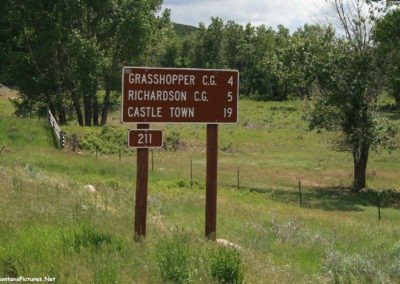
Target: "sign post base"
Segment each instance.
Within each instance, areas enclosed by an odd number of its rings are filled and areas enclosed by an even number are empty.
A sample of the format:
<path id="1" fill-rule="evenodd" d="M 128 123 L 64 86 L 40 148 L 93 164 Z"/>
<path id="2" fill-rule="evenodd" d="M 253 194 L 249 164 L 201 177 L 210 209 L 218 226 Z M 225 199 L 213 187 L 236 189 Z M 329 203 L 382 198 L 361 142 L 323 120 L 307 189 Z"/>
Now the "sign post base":
<path id="1" fill-rule="evenodd" d="M 216 240 L 216 232 L 217 210 L 217 178 L 218 156 L 218 124 L 207 124 L 207 161 L 206 184 L 206 201 L 205 224 L 205 235 L 208 239 L 212 240 Z"/>
<path id="2" fill-rule="evenodd" d="M 135 211 L 135 234 L 134 238 L 136 242 L 146 237 L 147 198 L 148 188 L 148 175 L 149 153 L 149 148 L 137 148 L 137 167 L 136 188 Z M 149 129 L 149 124 L 138 124 L 137 129 Z"/>

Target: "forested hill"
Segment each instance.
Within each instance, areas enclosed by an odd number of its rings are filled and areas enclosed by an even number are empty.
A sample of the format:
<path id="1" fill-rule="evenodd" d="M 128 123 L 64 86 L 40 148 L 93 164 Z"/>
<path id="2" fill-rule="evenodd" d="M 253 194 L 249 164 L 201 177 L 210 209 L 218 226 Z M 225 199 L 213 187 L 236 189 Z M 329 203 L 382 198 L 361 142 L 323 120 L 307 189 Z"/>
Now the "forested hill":
<path id="1" fill-rule="evenodd" d="M 173 23 L 175 33 L 176 33 L 179 38 L 183 38 L 191 33 L 197 32 L 198 28 L 193 26 L 182 24 L 177 23 Z"/>

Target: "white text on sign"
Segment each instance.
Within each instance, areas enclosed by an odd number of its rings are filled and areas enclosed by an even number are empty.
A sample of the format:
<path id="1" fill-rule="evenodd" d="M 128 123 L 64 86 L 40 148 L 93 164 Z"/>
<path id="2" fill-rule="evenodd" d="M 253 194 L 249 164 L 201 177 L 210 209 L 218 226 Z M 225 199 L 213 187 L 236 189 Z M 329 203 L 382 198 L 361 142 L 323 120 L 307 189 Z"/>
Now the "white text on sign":
<path id="1" fill-rule="evenodd" d="M 121 119 L 122 123 L 237 123 L 238 115 L 238 89 L 239 75 L 236 70 L 183 69 L 165 68 L 125 67 L 122 74 L 123 78 L 122 90 L 123 90 Z"/>

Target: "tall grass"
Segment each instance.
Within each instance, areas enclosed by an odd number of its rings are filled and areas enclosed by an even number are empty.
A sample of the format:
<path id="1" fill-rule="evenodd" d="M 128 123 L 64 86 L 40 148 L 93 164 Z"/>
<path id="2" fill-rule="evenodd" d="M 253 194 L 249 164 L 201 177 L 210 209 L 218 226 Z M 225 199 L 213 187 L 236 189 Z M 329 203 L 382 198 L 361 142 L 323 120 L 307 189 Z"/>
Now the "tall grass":
<path id="1" fill-rule="evenodd" d="M 0 209 L 2 216 L 0 235 L 0 269 L 3 275 L 47 275 L 55 277 L 63 282 L 126 283 L 133 281 L 143 283 L 156 283 L 161 281 L 179 283 L 239 283 L 243 281 L 256 284 L 270 278 L 272 282 L 327 282 L 331 281 L 390 282 L 400 280 L 398 271 L 400 229 L 397 225 L 400 211 L 384 208 L 385 217 L 380 222 L 375 218 L 376 208 L 368 205 L 353 209 L 326 210 L 315 208 L 300 208 L 296 205 L 270 199 L 268 194 L 220 188 L 218 199 L 218 235 L 241 245 L 243 251 L 237 251 L 210 243 L 203 238 L 204 190 L 180 187 L 178 181 L 149 183 L 148 240 L 141 244 L 133 242 L 133 190 L 98 184 L 95 193 L 86 192 L 83 186 L 70 180 L 65 180 L 63 176 L 49 175 L 38 168 L 17 166 L 13 169 L 3 168 L 1 179 L 10 181 L 9 186 L 1 186 L 2 199 Z"/>
<path id="2" fill-rule="evenodd" d="M 193 277 L 191 274 L 191 266 L 192 258 L 190 246 L 189 241 L 187 235 L 181 234 L 183 235 L 176 235 L 171 239 L 163 240 L 157 248 L 157 257 L 162 279 L 166 282 L 181 283 L 185 283 L 190 282 L 191 277 Z"/>
<path id="3" fill-rule="evenodd" d="M 186 232 L 177 230 L 172 236 L 161 240 L 160 244 L 156 246 L 157 254 L 157 259 L 160 270 L 162 280 L 167 283 L 187 283 L 196 282 L 208 283 L 212 282 L 221 283 L 243 283 L 243 269 L 242 258 L 239 251 L 235 248 L 219 246 L 203 240 L 193 239 L 193 235 Z"/>
<path id="4" fill-rule="evenodd" d="M 220 283 L 243 283 L 243 267 L 242 261 L 239 250 L 235 248 L 225 247 L 222 246 L 215 249 L 211 256 L 209 260 L 211 262 L 210 267 L 211 274 L 212 278 L 216 280 Z"/>
<path id="5" fill-rule="evenodd" d="M 334 282 L 395 283 L 400 281 L 400 218 L 398 190 L 399 153 L 372 155 L 369 173 L 370 189 L 356 194 L 345 189 L 351 178 L 351 160 L 346 153 L 336 153 L 328 146 L 333 134 L 307 132 L 296 102 L 276 103 L 258 103 L 245 101 L 241 104 L 240 125 L 220 126 L 219 178 L 217 236 L 240 245 L 240 250 L 222 247 L 204 238 L 205 184 L 205 130 L 203 126 L 165 126 L 166 133 L 179 132 L 179 140 L 187 143 L 182 150 L 154 151 L 155 170 L 150 173 L 148 204 L 147 239 L 140 243 L 134 242 L 135 156 L 133 151 L 119 159 L 117 155 L 100 155 L 97 159 L 93 153 L 85 151 L 79 154 L 56 150 L 48 139 L 48 131 L 40 121 L 0 116 L 0 146 L 5 145 L 10 151 L 3 151 L 0 159 L 0 277 L 28 276 L 33 277 L 53 276 L 61 283 L 242 283 L 329 283 Z M 385 190 L 382 196 L 382 220 L 377 219 L 377 190 Z M 303 185 L 303 208 L 298 206 L 297 186 L 299 178 Z M 236 189 L 237 168 L 240 168 L 240 190 Z M 191 187 L 189 166 L 191 158 L 193 162 L 193 179 Z M 84 188 L 87 184 L 95 185 L 95 193 Z"/>

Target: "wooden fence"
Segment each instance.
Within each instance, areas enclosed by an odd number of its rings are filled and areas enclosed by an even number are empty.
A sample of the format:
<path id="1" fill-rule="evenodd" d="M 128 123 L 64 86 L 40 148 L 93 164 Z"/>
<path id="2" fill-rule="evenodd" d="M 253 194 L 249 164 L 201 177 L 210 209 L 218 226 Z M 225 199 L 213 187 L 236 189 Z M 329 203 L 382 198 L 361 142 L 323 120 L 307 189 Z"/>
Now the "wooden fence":
<path id="1" fill-rule="evenodd" d="M 79 142 L 75 135 L 71 136 L 68 136 L 62 131 L 53 115 L 49 109 L 48 112 L 48 120 L 58 142 L 59 148 L 63 149 L 67 149 L 74 152 L 79 150 Z"/>

